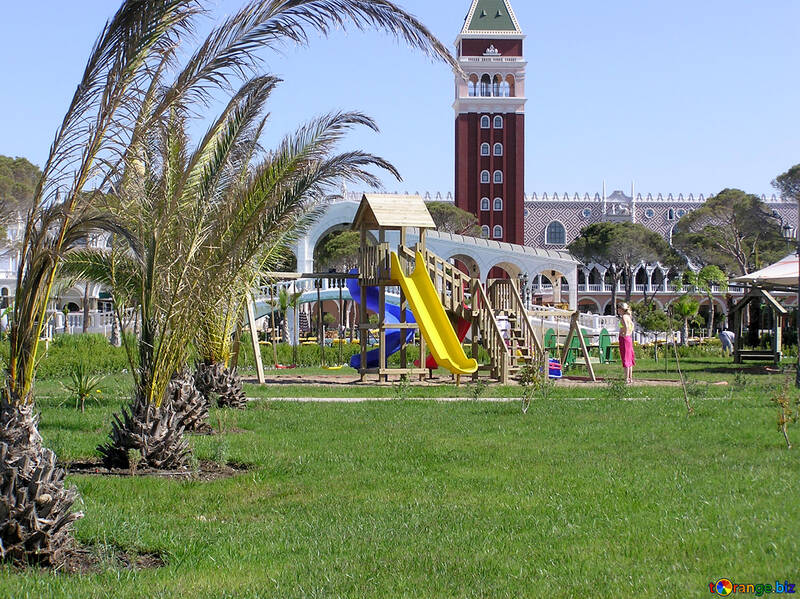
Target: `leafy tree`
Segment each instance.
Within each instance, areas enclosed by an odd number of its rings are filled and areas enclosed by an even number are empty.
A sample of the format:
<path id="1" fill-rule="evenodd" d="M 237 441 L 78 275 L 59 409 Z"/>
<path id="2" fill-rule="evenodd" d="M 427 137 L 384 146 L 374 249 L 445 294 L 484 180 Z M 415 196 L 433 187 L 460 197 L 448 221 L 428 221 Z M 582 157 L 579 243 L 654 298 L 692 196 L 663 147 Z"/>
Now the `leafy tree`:
<path id="1" fill-rule="evenodd" d="M 336 231 L 326 236 L 317 246 L 314 257 L 315 268 L 319 273 L 332 268 L 341 273 L 357 267 L 361 245 L 359 231 Z"/>
<path id="2" fill-rule="evenodd" d="M 796 164 L 784 173 L 775 178 L 771 184 L 780 192 L 782 196 L 800 201 L 800 164 Z"/>
<path id="3" fill-rule="evenodd" d="M 618 223 L 602 222 L 592 224 L 582 229 L 578 237 L 568 246 L 568 250 L 577 258 L 587 264 L 593 262 L 604 266 L 612 276 L 612 305 L 616 305 L 616 285 L 624 276 L 625 292 L 625 301 L 630 302 L 632 296 L 634 281 L 633 271 L 639 264 L 658 261 L 667 264 L 672 264 L 680 261 L 668 244 L 659 234 L 638 223 L 624 222 Z"/>
<path id="4" fill-rule="evenodd" d="M 800 212 L 800 164 L 796 164 L 787 171 L 777 177 L 772 181 L 772 185 L 779 190 L 782 196 L 794 199 L 798 204 L 798 211 Z M 796 378 L 795 383 L 796 387 L 800 387 L 800 348 L 798 352 L 798 365 L 796 369 Z M 800 346 L 800 325 L 796 325 L 798 338 L 797 337 L 798 349 Z M 798 226 L 800 226 L 800 214 L 798 215 Z M 800 239 L 800 231 L 797 231 L 798 239 Z M 797 284 L 800 285 L 800 280 Z"/>
<path id="5" fill-rule="evenodd" d="M 694 264 L 701 265 L 715 264 L 728 274 L 744 275 L 760 267 L 761 262 L 771 263 L 782 257 L 785 247 L 779 224 L 763 202 L 756 196 L 737 189 L 726 189 L 709 199 L 699 208 L 682 217 L 674 228 L 672 240 L 674 247 L 684 253 Z"/>
<path id="6" fill-rule="evenodd" d="M 14 212 L 31 203 L 34 197 L 37 184 L 41 177 L 41 170 L 24 158 L 13 158 L 0 155 L 0 206 L 3 215 Z"/>
<path id="7" fill-rule="evenodd" d="M 709 310 L 708 333 L 709 337 L 713 335 L 713 331 L 715 315 L 715 304 L 713 300 L 713 287 L 719 287 L 722 291 L 726 291 L 728 287 L 728 277 L 717 265 L 707 265 L 697 272 L 687 271 L 687 275 L 690 284 L 698 288 L 705 296 L 709 302 Z"/>
<path id="8" fill-rule="evenodd" d="M 653 302 L 647 302 L 643 301 L 632 304 L 632 309 L 634 313 L 636 323 L 646 332 L 655 333 L 667 331 L 673 326 L 668 315 Z"/>
<path id="9" fill-rule="evenodd" d="M 438 231 L 469 236 L 480 236 L 481 232 L 477 217 L 471 213 L 456 207 L 454 203 L 446 202 L 433 201 L 425 203 L 436 225 Z"/>
<path id="10" fill-rule="evenodd" d="M 698 313 L 700 304 L 697 299 L 686 293 L 670 304 L 669 308 L 673 315 L 679 319 L 683 323 L 681 334 L 681 344 L 686 345 L 688 341 L 690 324 L 701 324 L 702 320 Z"/>

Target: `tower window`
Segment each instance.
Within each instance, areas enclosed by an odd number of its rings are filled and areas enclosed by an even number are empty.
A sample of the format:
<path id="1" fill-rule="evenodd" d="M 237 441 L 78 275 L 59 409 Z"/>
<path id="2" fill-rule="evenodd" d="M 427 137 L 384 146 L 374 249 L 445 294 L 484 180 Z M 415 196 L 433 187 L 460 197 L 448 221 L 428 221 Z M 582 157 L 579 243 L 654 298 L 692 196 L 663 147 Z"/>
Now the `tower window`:
<path id="1" fill-rule="evenodd" d="M 481 211 L 489 211 L 490 207 L 490 201 L 488 197 L 483 197 L 480 203 L 480 207 Z"/>
<path id="2" fill-rule="evenodd" d="M 485 115 L 481 117 L 480 122 L 480 127 L 483 129 L 489 129 L 490 127 L 490 120 L 489 116 Z"/>
<path id="3" fill-rule="evenodd" d="M 502 184 L 503 182 L 503 175 L 502 171 L 496 170 L 498 171 L 494 171 L 494 175 L 493 179 L 495 184 Z"/>
<path id="4" fill-rule="evenodd" d="M 482 143 L 480 149 L 480 155 L 483 156 L 489 156 L 490 154 L 490 145 L 487 143 Z"/>
<path id="5" fill-rule="evenodd" d="M 487 97 L 491 96 L 491 80 L 489 74 L 485 74 L 481 77 L 480 88 L 480 95 L 483 97 Z"/>
<path id="6" fill-rule="evenodd" d="M 503 145 L 500 143 L 495 143 L 493 149 L 494 156 L 502 156 L 503 154 Z"/>
<path id="7" fill-rule="evenodd" d="M 502 129 L 503 127 L 503 117 L 501 116 L 495 116 L 494 119 L 494 125 L 493 125 L 495 129 Z"/>
<path id="8" fill-rule="evenodd" d="M 493 206 L 493 210 L 496 211 L 502 211 L 503 207 L 503 200 L 499 197 L 494 199 Z"/>
<path id="9" fill-rule="evenodd" d="M 502 239 L 503 235 L 503 230 L 502 226 L 498 225 L 495 225 L 493 229 L 493 238 L 498 239 Z"/>
<path id="10" fill-rule="evenodd" d="M 481 236 L 484 238 L 489 238 L 490 230 L 488 225 L 483 225 L 481 228 Z"/>
<path id="11" fill-rule="evenodd" d="M 566 234 L 564 226 L 559 221 L 553 221 L 547 226 L 545 243 L 552 245 L 565 245 Z"/>
<path id="12" fill-rule="evenodd" d="M 489 172 L 488 170 L 484 170 L 483 172 L 482 170 L 480 177 L 481 183 L 485 183 L 486 184 L 490 183 L 490 177 Z"/>
<path id="13" fill-rule="evenodd" d="M 667 220 L 671 221 L 675 219 L 675 212 L 673 208 L 670 208 L 667 213 Z"/>
<path id="14" fill-rule="evenodd" d="M 493 96 L 497 97 L 501 97 L 502 93 L 501 92 L 501 88 L 503 81 L 501 75 L 495 75 L 493 79 L 493 84 L 492 88 Z"/>
<path id="15" fill-rule="evenodd" d="M 468 97 L 474 97 L 478 95 L 478 78 L 476 74 L 471 74 L 467 83 L 468 91 Z"/>

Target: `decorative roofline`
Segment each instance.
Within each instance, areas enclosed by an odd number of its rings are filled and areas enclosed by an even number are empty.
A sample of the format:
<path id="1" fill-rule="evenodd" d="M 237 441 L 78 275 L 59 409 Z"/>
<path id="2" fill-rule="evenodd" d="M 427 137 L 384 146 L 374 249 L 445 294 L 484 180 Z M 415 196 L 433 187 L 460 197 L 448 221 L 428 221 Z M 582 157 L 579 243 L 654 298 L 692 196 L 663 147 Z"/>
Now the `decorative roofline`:
<path id="1" fill-rule="evenodd" d="M 528 203 L 541 202 L 602 202 L 602 197 L 599 192 L 592 195 L 585 193 L 581 195 L 576 192 L 571 197 L 569 193 L 560 194 L 556 192 L 551 195 L 545 192 L 540 196 L 536 192 L 524 194 L 524 202 Z M 645 194 L 637 193 L 635 203 L 702 203 L 714 194 L 705 195 L 701 193 L 697 196 L 691 193 L 687 195 L 680 193 L 676 196 L 669 192 L 666 196 L 658 192 L 655 197 L 650 193 Z M 419 195 L 426 201 L 433 201 L 454 202 L 453 192 L 417 192 L 411 193 L 407 191 L 402 192 L 394 191 L 389 193 L 393 195 Z M 790 198 L 761 194 L 759 198 L 764 202 L 770 204 L 794 204 L 795 200 Z M 344 195 L 335 201 L 360 201 L 364 192 L 355 192 L 347 191 Z M 607 196 L 606 201 L 613 203 L 619 203 L 618 199 Z M 625 198 L 630 201 L 630 196 Z"/>

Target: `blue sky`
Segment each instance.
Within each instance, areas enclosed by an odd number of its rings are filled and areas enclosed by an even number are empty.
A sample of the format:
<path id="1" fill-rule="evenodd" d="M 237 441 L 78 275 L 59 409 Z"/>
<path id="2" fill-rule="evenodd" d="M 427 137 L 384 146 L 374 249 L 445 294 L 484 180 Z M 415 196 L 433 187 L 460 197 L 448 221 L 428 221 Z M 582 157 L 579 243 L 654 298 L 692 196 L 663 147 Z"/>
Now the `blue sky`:
<path id="1" fill-rule="evenodd" d="M 796 0 L 725 0 L 646 2 L 639 0 L 580 0 L 564 3 L 517 0 L 512 4 L 527 39 L 526 192 L 598 192 L 604 178 L 609 189 L 629 189 L 633 179 L 639 192 L 712 194 L 725 187 L 738 187 L 754 193 L 773 193 L 770 180 L 800 160 L 800 49 L 797 26 L 800 21 L 800 3 Z M 446 65 L 434 63 L 383 34 L 352 31 L 314 40 L 309 49 L 288 48 L 283 55 L 265 54 L 265 69 L 286 79 L 271 101 L 272 118 L 266 140 L 269 145 L 307 118 L 335 109 L 360 109 L 377 120 L 381 133 L 353 133 L 346 145 L 382 155 L 397 166 L 405 179 L 401 184 L 386 178 L 387 191 L 451 191 L 453 187 L 453 75 Z M 8 2 L 0 26 L 0 72 L 3 82 L 0 107 L 0 154 L 24 156 L 41 165 L 77 82 L 94 38 L 117 4 L 110 0 Z M 470 0 L 400 0 L 451 48 L 469 6 Z M 212 0 L 215 18 L 234 11 L 240 0 Z"/>

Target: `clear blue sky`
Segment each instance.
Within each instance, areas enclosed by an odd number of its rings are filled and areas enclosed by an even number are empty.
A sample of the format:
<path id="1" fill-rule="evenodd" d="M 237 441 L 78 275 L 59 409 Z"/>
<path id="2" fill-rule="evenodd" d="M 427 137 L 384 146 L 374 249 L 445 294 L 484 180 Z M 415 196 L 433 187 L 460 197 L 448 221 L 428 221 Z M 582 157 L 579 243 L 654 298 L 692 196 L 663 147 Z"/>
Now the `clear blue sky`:
<path id="1" fill-rule="evenodd" d="M 629 189 L 632 179 L 641 192 L 714 193 L 725 187 L 738 187 L 754 193 L 773 193 L 770 180 L 800 160 L 800 44 L 798 33 L 800 3 L 796 0 L 723 0 L 648 2 L 637 0 L 579 0 L 561 3 L 527 0 L 511 0 L 526 37 L 527 79 L 526 192 L 597 192 L 604 178 L 609 189 Z M 272 120 L 267 140 L 272 142 L 307 118 L 335 109 L 359 109 L 377 119 L 382 132 L 352 134 L 347 145 L 385 156 L 400 169 L 405 182 L 386 181 L 387 191 L 450 191 L 453 187 L 453 75 L 446 65 L 433 63 L 383 34 L 350 32 L 315 40 L 308 49 L 288 49 L 283 56 L 266 54 L 266 69 L 286 79 L 271 101 Z M 118 4 L 112 0 L 36 0 L 6 3 L 0 23 L 0 71 L 3 83 L 0 101 L 0 154 L 24 156 L 41 166 L 100 26 Z M 400 5 L 415 14 L 451 48 L 471 0 L 400 0 Z M 216 17 L 233 12 L 241 0 L 213 0 Z"/>

